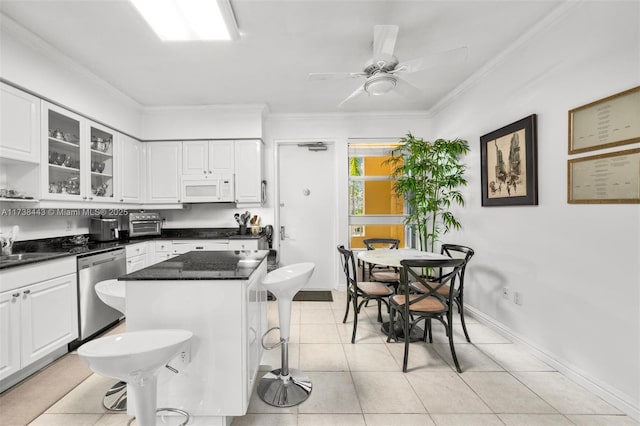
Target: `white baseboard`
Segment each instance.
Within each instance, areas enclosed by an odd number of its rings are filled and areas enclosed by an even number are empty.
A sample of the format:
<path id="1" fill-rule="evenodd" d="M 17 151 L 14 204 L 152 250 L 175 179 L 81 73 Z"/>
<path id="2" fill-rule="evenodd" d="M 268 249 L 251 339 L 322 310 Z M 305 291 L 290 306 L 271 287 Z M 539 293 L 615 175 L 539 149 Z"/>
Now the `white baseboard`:
<path id="1" fill-rule="evenodd" d="M 470 313 L 473 317 L 513 341 L 523 345 L 538 357 L 561 373 L 568 377 L 588 390 L 597 395 L 610 404 L 634 419 L 640 422 L 640 407 L 637 402 L 633 402 L 631 397 L 592 377 L 587 373 L 572 365 L 565 360 L 541 349 L 524 337 L 516 333 L 505 325 L 497 321 L 493 318 L 474 308 L 466 305 L 464 310 Z"/>

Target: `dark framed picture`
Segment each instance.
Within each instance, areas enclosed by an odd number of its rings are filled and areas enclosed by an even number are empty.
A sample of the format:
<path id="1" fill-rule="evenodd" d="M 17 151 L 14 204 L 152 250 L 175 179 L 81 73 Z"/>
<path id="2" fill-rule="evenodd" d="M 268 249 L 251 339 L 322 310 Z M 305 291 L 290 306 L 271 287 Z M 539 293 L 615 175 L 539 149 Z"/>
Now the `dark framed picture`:
<path id="1" fill-rule="evenodd" d="M 537 152 L 536 115 L 534 114 L 480 137 L 481 152 L 482 206 L 538 205 L 537 191 Z"/>

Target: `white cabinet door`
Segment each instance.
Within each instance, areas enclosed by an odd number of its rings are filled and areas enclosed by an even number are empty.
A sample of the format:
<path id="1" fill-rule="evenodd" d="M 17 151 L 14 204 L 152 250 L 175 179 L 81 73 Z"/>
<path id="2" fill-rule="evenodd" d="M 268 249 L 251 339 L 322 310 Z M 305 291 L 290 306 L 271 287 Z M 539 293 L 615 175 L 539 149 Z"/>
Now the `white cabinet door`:
<path id="1" fill-rule="evenodd" d="M 89 151 L 91 143 L 87 134 L 86 119 L 79 115 L 47 102 L 42 102 L 42 120 L 41 179 L 41 199 L 81 201 L 89 199 L 91 185 L 87 181 L 91 172 L 90 156 Z"/>
<path id="2" fill-rule="evenodd" d="M 210 173 L 209 160 L 209 141 L 189 141 L 182 143 L 182 175 L 198 175 L 203 176 Z"/>
<path id="3" fill-rule="evenodd" d="M 258 243 L 258 239 L 229 239 L 228 250 L 259 250 Z"/>
<path id="4" fill-rule="evenodd" d="M 126 273 L 129 274 L 145 268 L 147 265 L 146 256 L 146 255 L 134 256 L 127 259 L 126 269 Z"/>
<path id="5" fill-rule="evenodd" d="M 262 187 L 262 141 L 258 140 L 248 140 L 244 141 L 235 141 L 235 199 L 236 203 L 244 203 L 261 204 L 263 200 Z"/>
<path id="6" fill-rule="evenodd" d="M 0 82 L 0 157 L 34 163 L 40 163 L 40 100 L 34 96 Z"/>
<path id="7" fill-rule="evenodd" d="M 77 289 L 76 274 L 71 274 L 35 284 L 21 289 L 22 349 L 22 368 L 50 353 L 76 338 L 78 334 Z"/>
<path id="8" fill-rule="evenodd" d="M 119 145 L 117 156 L 119 167 L 118 180 L 120 188 L 119 193 L 119 202 L 140 202 L 142 199 L 142 193 L 144 173 L 144 152 L 142 143 L 126 135 L 119 135 L 118 141 Z"/>
<path id="9" fill-rule="evenodd" d="M 99 124 L 89 121 L 88 126 L 89 142 L 88 157 L 85 170 L 87 177 L 84 181 L 89 183 L 87 190 L 87 200 L 95 202 L 113 202 L 117 201 L 116 195 L 119 188 L 117 180 L 117 160 L 116 155 L 117 135 L 113 130 Z"/>
<path id="10" fill-rule="evenodd" d="M 182 159 L 182 144 L 179 142 L 152 142 L 147 144 L 147 201 L 154 203 L 169 203 L 180 202 L 180 182 Z"/>
<path id="11" fill-rule="evenodd" d="M 0 379 L 4 379 L 20 369 L 20 355 L 21 351 L 20 346 L 20 298 L 21 294 L 19 290 L 13 290 L 4 293 L 0 293 Z"/>
<path id="12" fill-rule="evenodd" d="M 218 140 L 220 141 L 211 141 L 209 144 L 209 170 L 214 174 L 233 174 L 235 169 L 234 158 L 234 141 Z"/>

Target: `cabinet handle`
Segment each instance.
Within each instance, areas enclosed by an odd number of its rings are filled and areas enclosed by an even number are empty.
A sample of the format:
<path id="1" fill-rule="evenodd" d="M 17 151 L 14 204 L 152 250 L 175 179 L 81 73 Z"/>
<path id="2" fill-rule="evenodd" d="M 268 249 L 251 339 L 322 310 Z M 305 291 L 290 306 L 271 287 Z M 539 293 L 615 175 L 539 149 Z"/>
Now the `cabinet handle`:
<path id="1" fill-rule="evenodd" d="M 16 293 L 12 294 L 12 297 L 15 298 L 19 297 L 20 293 Z"/>
<path id="2" fill-rule="evenodd" d="M 130 260 L 126 261 L 130 264 L 133 262 Z"/>
<path id="3" fill-rule="evenodd" d="M 86 200 L 88 198 L 85 196 L 84 195 L 83 200 Z"/>
<path id="4" fill-rule="evenodd" d="M 89 197 L 89 200 L 93 200 L 93 197 Z"/>
<path id="5" fill-rule="evenodd" d="M 124 200 L 122 199 L 120 199 L 120 202 L 124 202 Z"/>
<path id="6" fill-rule="evenodd" d="M 22 293 L 25 295 L 27 295 L 31 293 L 31 290 L 26 290 Z"/>
<path id="7" fill-rule="evenodd" d="M 210 169 L 208 173 L 211 174 L 212 174 L 212 171 Z"/>

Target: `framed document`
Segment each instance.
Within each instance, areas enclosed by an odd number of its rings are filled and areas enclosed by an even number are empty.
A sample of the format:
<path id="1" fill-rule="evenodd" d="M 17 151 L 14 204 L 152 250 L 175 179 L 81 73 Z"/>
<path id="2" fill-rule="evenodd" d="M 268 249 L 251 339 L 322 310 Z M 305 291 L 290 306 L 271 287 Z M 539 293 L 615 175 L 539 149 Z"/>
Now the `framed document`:
<path id="1" fill-rule="evenodd" d="M 568 203 L 627 203 L 631 204 L 640 203 L 640 148 L 568 160 Z"/>
<path id="2" fill-rule="evenodd" d="M 482 206 L 537 205 L 537 154 L 536 115 L 534 114 L 480 137 L 481 147 L 481 166 Z"/>
<path id="3" fill-rule="evenodd" d="M 634 88 L 582 106 L 569 111 L 569 137 L 568 150 L 569 154 L 573 154 L 633 143 L 640 141 L 640 86 Z"/>

